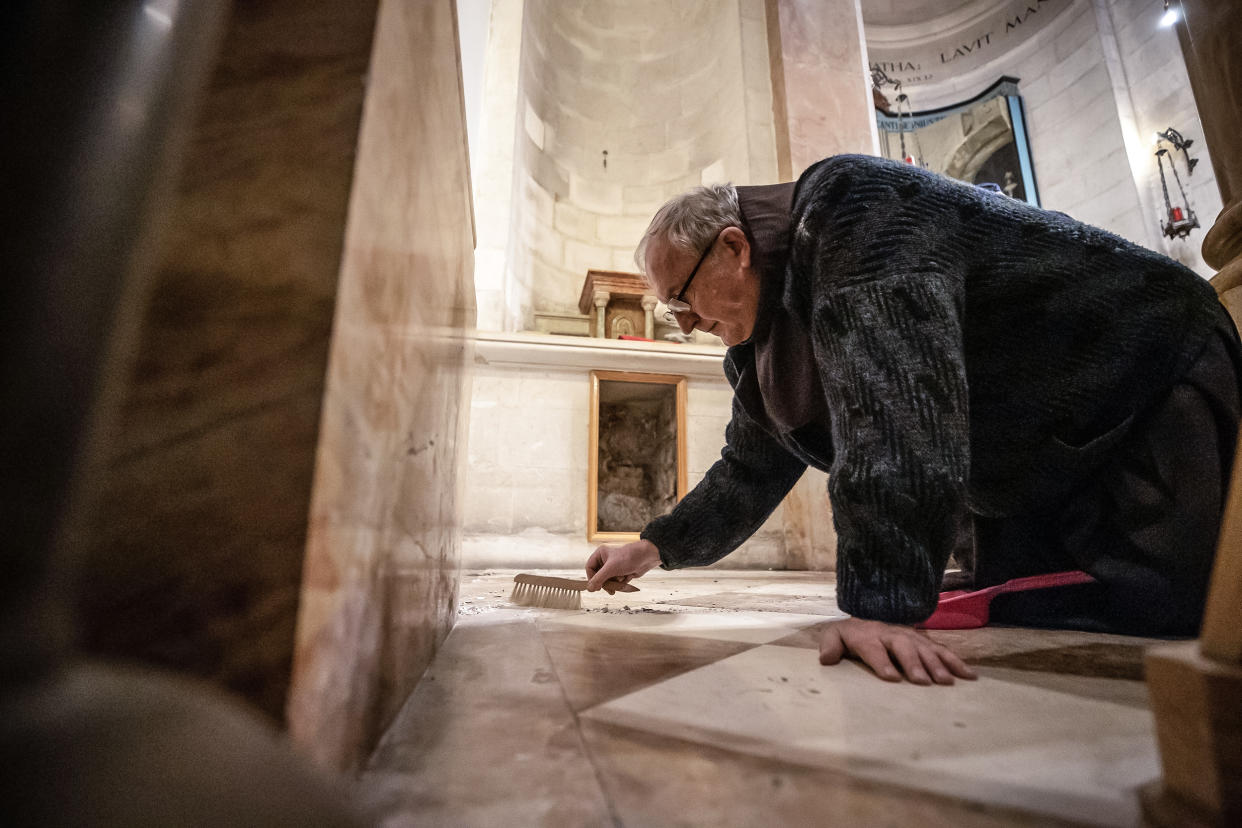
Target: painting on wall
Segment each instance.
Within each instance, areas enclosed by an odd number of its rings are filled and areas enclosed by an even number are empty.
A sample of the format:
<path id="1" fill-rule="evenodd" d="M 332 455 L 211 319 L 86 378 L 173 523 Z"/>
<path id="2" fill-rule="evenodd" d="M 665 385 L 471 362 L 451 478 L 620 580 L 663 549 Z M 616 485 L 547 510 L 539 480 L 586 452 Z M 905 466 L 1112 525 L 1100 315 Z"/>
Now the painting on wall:
<path id="1" fill-rule="evenodd" d="M 957 180 L 1039 206 L 1039 198 L 1034 175 L 1022 101 L 1015 78 L 1003 77 L 984 92 L 964 102 L 928 111 L 908 111 L 909 101 L 900 93 L 892 103 L 883 97 L 877 102 L 877 120 L 882 154 L 888 158 L 914 164 Z"/>
<path id="2" fill-rule="evenodd" d="M 682 376 L 626 372 L 592 371 L 590 442 L 588 458 L 588 541 L 623 542 L 638 539 L 638 533 L 653 518 L 669 512 L 687 491 L 686 452 L 686 378 Z"/>

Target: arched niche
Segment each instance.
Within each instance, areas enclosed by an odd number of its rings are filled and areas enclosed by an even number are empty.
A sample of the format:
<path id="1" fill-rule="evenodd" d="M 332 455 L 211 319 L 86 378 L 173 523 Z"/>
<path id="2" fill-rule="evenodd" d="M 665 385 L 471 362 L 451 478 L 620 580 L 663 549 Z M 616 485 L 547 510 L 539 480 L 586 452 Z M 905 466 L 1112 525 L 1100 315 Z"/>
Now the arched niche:
<path id="1" fill-rule="evenodd" d="M 898 113 L 895 100 L 886 109 L 877 105 L 877 119 L 882 155 L 895 160 L 905 160 L 963 182 L 995 190 L 1038 206 L 1039 200 L 1025 123 L 1025 115 L 1017 79 L 1005 76 L 979 94 L 965 101 L 931 110 Z"/>

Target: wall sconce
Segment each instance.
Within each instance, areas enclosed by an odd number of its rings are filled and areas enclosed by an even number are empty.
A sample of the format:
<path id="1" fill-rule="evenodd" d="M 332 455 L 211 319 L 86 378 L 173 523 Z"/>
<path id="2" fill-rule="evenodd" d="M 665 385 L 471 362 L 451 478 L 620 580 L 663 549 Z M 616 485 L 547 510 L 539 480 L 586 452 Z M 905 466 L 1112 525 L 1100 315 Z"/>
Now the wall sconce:
<path id="1" fill-rule="evenodd" d="M 1200 226 L 1197 216 L 1191 208 L 1175 166 L 1174 156 L 1170 155 L 1168 149 L 1158 145 L 1160 141 L 1168 142 L 1175 150 L 1182 150 L 1189 178 L 1199 159 L 1190 158 L 1187 148 L 1193 143 L 1193 139 L 1187 139 L 1171 126 L 1165 131 L 1157 133 L 1158 148 L 1155 153 L 1157 160 L 1167 220 L 1161 222 L 1162 233 L 1170 238 L 1186 238 L 1192 229 Z M 1180 205 L 1174 205 L 1170 198 L 1163 163 L 1167 155 L 1171 171 L 1177 185 L 1181 201 Z"/>

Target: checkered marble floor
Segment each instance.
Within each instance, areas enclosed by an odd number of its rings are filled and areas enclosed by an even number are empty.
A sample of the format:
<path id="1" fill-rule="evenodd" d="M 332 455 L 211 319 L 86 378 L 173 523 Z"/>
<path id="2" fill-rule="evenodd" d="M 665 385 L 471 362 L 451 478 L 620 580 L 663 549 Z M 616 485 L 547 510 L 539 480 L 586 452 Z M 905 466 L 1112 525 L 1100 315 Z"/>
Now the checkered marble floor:
<path id="1" fill-rule="evenodd" d="M 636 582 L 642 591 L 622 596 L 584 595 L 581 610 L 517 608 L 508 602 L 513 572 L 466 573 L 462 578 L 459 622 L 370 760 L 359 787 L 382 825 L 926 825 L 1137 824 L 1136 788 L 1159 775 L 1159 762 L 1141 674 L 1142 650 L 1151 640 L 1073 632 L 1006 628 L 928 633 L 952 647 L 978 669 L 981 679 L 944 688 L 884 683 L 855 661 L 824 668 L 817 661 L 818 629 L 838 612 L 831 574 L 701 570 L 650 574 Z"/>

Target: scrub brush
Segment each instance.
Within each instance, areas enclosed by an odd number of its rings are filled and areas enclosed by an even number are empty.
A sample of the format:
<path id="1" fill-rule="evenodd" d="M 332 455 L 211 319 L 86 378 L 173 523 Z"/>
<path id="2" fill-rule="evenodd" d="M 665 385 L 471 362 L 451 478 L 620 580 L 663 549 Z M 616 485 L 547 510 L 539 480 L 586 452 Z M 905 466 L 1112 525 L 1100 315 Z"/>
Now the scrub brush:
<path id="1" fill-rule="evenodd" d="M 522 573 L 514 577 L 515 586 L 510 597 L 511 603 L 540 607 L 566 609 L 576 609 L 581 607 L 581 593 L 586 590 L 588 581 L 533 575 Z M 610 594 L 617 592 L 638 592 L 638 588 L 616 579 L 609 579 L 603 583 L 602 588 Z"/>

